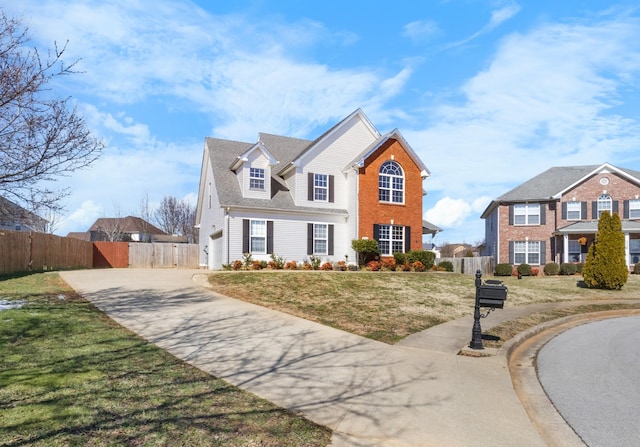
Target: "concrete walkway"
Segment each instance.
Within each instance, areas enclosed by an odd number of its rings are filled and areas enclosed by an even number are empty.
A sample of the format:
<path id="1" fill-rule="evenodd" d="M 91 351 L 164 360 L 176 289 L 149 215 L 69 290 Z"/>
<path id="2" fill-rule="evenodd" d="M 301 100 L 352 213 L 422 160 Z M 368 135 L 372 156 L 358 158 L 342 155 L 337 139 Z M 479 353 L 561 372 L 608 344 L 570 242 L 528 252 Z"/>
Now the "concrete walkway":
<path id="1" fill-rule="evenodd" d="M 335 430 L 331 446 L 527 446 L 534 447 L 547 445 L 524 409 L 514 389 L 505 354 L 479 358 L 456 355 L 470 340 L 472 323 L 470 318 L 444 324 L 407 338 L 397 345 L 391 346 L 214 293 L 196 281 L 202 270 L 161 270 L 111 269 L 61 272 L 62 277 L 78 292 L 117 321 L 152 342 L 201 369 L 279 405 L 302 413 L 311 420 Z M 522 311 L 507 309 L 493 313 L 482 321 L 483 330 Z"/>

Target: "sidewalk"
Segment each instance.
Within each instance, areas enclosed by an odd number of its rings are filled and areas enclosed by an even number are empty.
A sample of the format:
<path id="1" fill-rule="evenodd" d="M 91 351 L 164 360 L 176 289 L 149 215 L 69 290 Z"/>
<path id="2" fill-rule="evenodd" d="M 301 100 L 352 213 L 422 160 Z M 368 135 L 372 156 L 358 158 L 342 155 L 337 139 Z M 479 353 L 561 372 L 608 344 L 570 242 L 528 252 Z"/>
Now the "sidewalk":
<path id="1" fill-rule="evenodd" d="M 310 419 L 334 430 L 332 447 L 369 446 L 542 446 L 546 445 L 525 411 L 514 390 L 505 355 L 478 358 L 456 355 L 470 340 L 472 319 L 451 322 L 409 337 L 397 345 L 391 346 L 217 294 L 198 285 L 192 278 L 201 270 L 157 270 L 111 269 L 61 272 L 61 276 L 77 291 L 120 323 L 193 365 L 284 407 L 300 412 Z M 483 330 L 498 322 L 499 311 L 482 321 Z"/>

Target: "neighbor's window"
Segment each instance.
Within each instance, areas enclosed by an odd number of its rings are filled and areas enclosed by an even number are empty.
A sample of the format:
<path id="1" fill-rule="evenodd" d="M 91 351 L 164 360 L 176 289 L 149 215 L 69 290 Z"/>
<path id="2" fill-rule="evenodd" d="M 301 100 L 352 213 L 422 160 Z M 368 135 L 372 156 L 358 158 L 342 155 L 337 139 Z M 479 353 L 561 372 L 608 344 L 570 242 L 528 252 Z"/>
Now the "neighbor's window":
<path id="1" fill-rule="evenodd" d="M 390 256 L 397 252 L 404 252 L 405 243 L 404 242 L 404 226 L 390 225 L 379 225 L 379 238 L 378 242 L 380 254 L 384 256 Z"/>
<path id="2" fill-rule="evenodd" d="M 630 259 L 632 264 L 636 264 L 636 263 L 640 262 L 640 239 L 630 239 L 629 243 Z"/>
<path id="3" fill-rule="evenodd" d="M 604 195 L 599 196 L 597 201 L 598 219 L 602 213 L 602 212 L 607 211 L 611 214 L 612 212 L 612 200 L 610 196 L 606 194 L 602 194 Z"/>
<path id="4" fill-rule="evenodd" d="M 540 205 L 536 203 L 537 204 L 515 204 L 513 209 L 514 211 L 514 225 L 540 225 Z"/>
<path id="5" fill-rule="evenodd" d="M 581 262 L 581 246 L 578 240 L 569 240 L 568 249 L 569 261 L 572 262 Z"/>
<path id="6" fill-rule="evenodd" d="M 313 250 L 314 254 L 322 255 L 326 255 L 328 251 L 328 224 L 313 224 Z"/>
<path id="7" fill-rule="evenodd" d="M 577 201 L 570 201 L 572 202 L 567 202 L 567 220 L 581 220 L 581 202 Z"/>
<path id="8" fill-rule="evenodd" d="M 324 174 L 314 174 L 314 201 L 328 201 L 328 175 Z"/>
<path id="9" fill-rule="evenodd" d="M 524 263 L 532 265 L 540 265 L 540 241 L 514 241 L 514 260 L 515 264 L 520 264 Z"/>
<path id="10" fill-rule="evenodd" d="M 640 219 L 640 200 L 636 199 L 634 200 L 629 200 L 629 218 L 632 219 Z"/>
<path id="11" fill-rule="evenodd" d="M 387 161 L 381 165 L 379 173 L 379 201 L 383 202 L 400 203 L 404 203 L 404 175 L 401 167 L 396 161 Z"/>
<path id="12" fill-rule="evenodd" d="M 249 248 L 251 253 L 261 254 L 265 254 L 266 250 L 267 224 L 265 220 L 250 220 L 250 246 Z"/>
<path id="13" fill-rule="evenodd" d="M 265 170 L 262 168 L 250 168 L 250 178 L 249 183 L 250 189 L 254 189 L 263 190 L 265 189 Z"/>

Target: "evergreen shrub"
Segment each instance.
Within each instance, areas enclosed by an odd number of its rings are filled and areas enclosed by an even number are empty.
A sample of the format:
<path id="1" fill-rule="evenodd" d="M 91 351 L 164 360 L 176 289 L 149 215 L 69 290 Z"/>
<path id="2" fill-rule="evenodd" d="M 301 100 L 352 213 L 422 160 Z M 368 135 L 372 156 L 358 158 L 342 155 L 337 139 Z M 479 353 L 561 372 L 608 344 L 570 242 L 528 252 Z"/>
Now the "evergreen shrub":
<path id="1" fill-rule="evenodd" d="M 562 263 L 560 266 L 560 274 L 563 275 L 572 275 L 576 274 L 577 270 L 577 268 L 576 264 L 570 263 Z"/>
<path id="2" fill-rule="evenodd" d="M 556 275 L 560 272 L 560 266 L 556 263 L 546 263 L 543 270 L 544 274 L 549 276 Z"/>
<path id="3" fill-rule="evenodd" d="M 512 271 L 513 269 L 511 264 L 505 263 L 501 263 L 496 265 L 495 270 L 495 276 L 510 276 L 512 275 Z"/>
<path id="4" fill-rule="evenodd" d="M 450 261 L 443 261 L 438 264 L 438 270 L 443 270 L 447 272 L 453 272 L 454 270 L 453 263 Z"/>

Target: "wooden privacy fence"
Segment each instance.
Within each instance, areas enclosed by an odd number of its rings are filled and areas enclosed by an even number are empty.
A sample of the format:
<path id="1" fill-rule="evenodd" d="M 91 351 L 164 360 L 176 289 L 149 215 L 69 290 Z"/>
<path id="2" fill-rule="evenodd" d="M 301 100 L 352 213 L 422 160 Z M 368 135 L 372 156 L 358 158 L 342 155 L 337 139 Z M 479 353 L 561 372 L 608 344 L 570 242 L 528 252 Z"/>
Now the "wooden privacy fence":
<path id="1" fill-rule="evenodd" d="M 0 274 L 30 271 L 42 271 L 64 269 L 91 268 L 93 264 L 93 243 L 76 239 L 61 237 L 43 233 L 0 230 Z"/>
<path id="2" fill-rule="evenodd" d="M 153 243 L 129 243 L 129 268 L 199 268 L 199 246 L 195 244 L 154 243 Z"/>
<path id="3" fill-rule="evenodd" d="M 494 262 L 492 257 L 488 256 L 482 256 L 480 257 L 447 258 L 438 258 L 434 261 L 436 265 L 443 261 L 448 261 L 453 264 L 454 272 L 459 273 L 463 273 L 469 275 L 475 275 L 476 271 L 480 270 L 483 275 L 494 275 Z"/>

